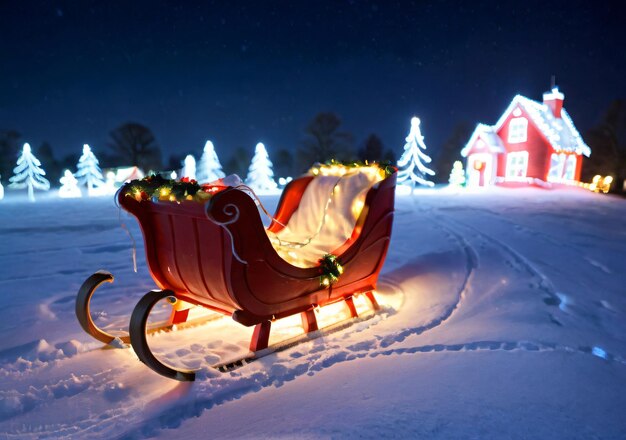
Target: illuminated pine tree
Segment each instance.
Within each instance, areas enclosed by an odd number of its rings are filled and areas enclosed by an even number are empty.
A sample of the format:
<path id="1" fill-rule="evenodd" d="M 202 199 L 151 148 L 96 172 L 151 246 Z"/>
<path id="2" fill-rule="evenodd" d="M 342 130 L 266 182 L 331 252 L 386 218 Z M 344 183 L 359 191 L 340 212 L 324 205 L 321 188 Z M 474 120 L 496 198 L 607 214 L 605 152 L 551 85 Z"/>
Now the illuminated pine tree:
<path id="1" fill-rule="evenodd" d="M 71 172 L 71 171 L 66 169 L 64 172 L 64 176 L 60 178 L 60 182 L 62 185 L 59 189 L 58 193 L 59 197 L 64 198 L 71 198 L 82 197 L 81 191 L 78 186 L 78 181 Z"/>
<path id="2" fill-rule="evenodd" d="M 269 158 L 267 151 L 263 143 L 258 143 L 255 149 L 255 153 L 250 164 L 246 180 L 246 184 L 250 186 L 254 191 L 263 192 L 271 192 L 277 190 L 277 185 L 273 178 L 273 165 Z"/>
<path id="3" fill-rule="evenodd" d="M 465 182 L 466 182 L 464 169 L 461 161 L 455 161 L 449 177 L 449 185 L 455 187 L 461 187 L 465 186 Z"/>
<path id="4" fill-rule="evenodd" d="M 197 164 L 196 174 L 197 176 L 197 181 L 200 183 L 212 182 L 221 178 L 225 177 L 225 173 L 223 171 L 213 144 L 211 141 L 207 141 L 204 148 L 203 153 Z"/>
<path id="5" fill-rule="evenodd" d="M 17 165 L 14 169 L 14 176 L 10 178 L 10 182 L 9 187 L 20 189 L 21 188 L 28 188 L 28 196 L 30 201 L 35 201 L 34 193 L 34 189 L 37 189 L 46 191 L 50 189 L 50 184 L 48 180 L 44 178 L 45 172 L 41 167 L 40 161 L 33 155 L 29 144 L 25 143 L 21 154 L 17 161 Z"/>
<path id="6" fill-rule="evenodd" d="M 104 180 L 101 169 L 100 169 L 98 160 L 87 143 L 83 145 L 83 153 L 79 160 L 75 176 L 81 186 L 86 185 L 88 190 L 88 195 L 94 195 L 98 192 L 93 190 L 104 185 Z"/>
<path id="7" fill-rule="evenodd" d="M 180 177 L 185 177 L 191 180 L 196 180 L 196 163 L 195 158 L 191 155 L 187 155 L 184 160 L 183 168 L 181 172 L 182 176 Z"/>
<path id="8" fill-rule="evenodd" d="M 411 129 L 409 134 L 405 140 L 404 152 L 397 163 L 399 169 L 397 179 L 397 183 L 414 186 L 417 184 L 432 187 L 434 183 L 428 180 L 428 176 L 434 176 L 435 172 L 424 165 L 424 163 L 429 163 L 433 160 L 424 153 L 426 146 L 420 130 L 420 119 L 414 116 L 411 120 Z"/>

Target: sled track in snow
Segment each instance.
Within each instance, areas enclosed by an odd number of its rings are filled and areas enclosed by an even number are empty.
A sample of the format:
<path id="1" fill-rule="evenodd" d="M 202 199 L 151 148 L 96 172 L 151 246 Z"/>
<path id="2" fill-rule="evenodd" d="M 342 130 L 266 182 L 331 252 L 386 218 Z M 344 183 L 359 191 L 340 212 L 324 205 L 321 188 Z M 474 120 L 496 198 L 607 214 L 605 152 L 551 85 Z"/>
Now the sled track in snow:
<path id="1" fill-rule="evenodd" d="M 466 273 L 457 294 L 456 300 L 438 317 L 426 324 L 416 327 L 406 328 L 393 334 L 383 337 L 379 337 L 381 347 L 387 347 L 396 343 L 401 342 L 410 336 L 422 334 L 439 326 L 448 320 L 460 306 L 464 300 L 469 289 L 474 271 L 478 266 L 478 257 L 476 252 L 463 236 L 455 231 L 448 227 L 444 226 L 439 222 L 436 227 L 446 232 L 450 238 L 454 240 L 464 252 L 466 260 Z"/>
<path id="2" fill-rule="evenodd" d="M 512 257 L 516 263 L 524 268 L 528 272 L 539 280 L 538 285 L 539 289 L 548 295 L 550 304 L 557 305 L 561 302 L 556 289 L 548 277 L 544 274 L 531 263 L 530 260 L 504 242 L 488 234 L 487 234 L 473 226 L 458 222 L 458 220 L 454 220 L 448 219 L 460 226 L 471 230 L 477 235 L 482 237 L 487 241 L 502 249 Z"/>
<path id="3" fill-rule="evenodd" d="M 30 386 L 25 394 L 14 390 L 0 391 L 0 398 L 5 404 L 0 415 L 0 423 L 7 421 L 16 416 L 30 412 L 40 406 L 50 404 L 50 398 L 54 400 L 73 397 L 91 389 L 95 389 L 104 394 L 106 399 L 115 402 L 124 399 L 128 390 L 119 387 L 113 380 L 116 375 L 122 372 L 122 368 L 111 368 L 90 375 L 80 374 L 74 375 L 38 386 Z M 78 431 L 77 426 L 63 424 L 49 423 L 44 427 L 37 425 L 34 429 L 30 429 L 25 426 L 13 432 L 5 432 L 3 438 L 21 438 L 25 435 L 32 434 L 43 436 L 73 435 Z M 123 415 L 129 412 L 128 408 L 113 407 L 106 412 Z M 105 422 L 103 418 L 99 417 L 93 419 L 85 420 L 83 424 L 94 426 Z"/>
<path id="4" fill-rule="evenodd" d="M 368 357 L 414 354 L 418 353 L 441 352 L 484 351 L 515 351 L 538 352 L 560 352 L 578 354 L 589 354 L 608 361 L 626 365 L 626 360 L 620 356 L 610 353 L 599 347 L 580 346 L 576 347 L 567 345 L 548 342 L 514 341 L 490 341 L 486 340 L 466 343 L 454 344 L 435 344 L 405 348 L 401 348 L 385 350 L 374 352 L 368 355 Z"/>
<path id="5" fill-rule="evenodd" d="M 155 435 L 161 430 L 177 428 L 184 420 L 201 415 L 203 411 L 243 397 L 271 386 L 280 387 L 285 383 L 305 374 L 311 376 L 335 365 L 366 358 L 376 358 L 382 356 L 398 356 L 417 355 L 425 353 L 497 352 L 515 352 L 542 353 L 551 352 L 594 356 L 606 362 L 615 362 L 626 366 L 626 359 L 606 352 L 598 347 L 581 346 L 577 347 L 547 342 L 515 341 L 492 341 L 487 340 L 454 344 L 437 344 L 372 351 L 362 344 L 343 350 L 325 357 L 320 355 L 310 355 L 306 361 L 289 368 L 283 365 L 276 365 L 268 371 L 260 371 L 238 381 L 234 384 L 212 394 L 210 398 L 199 398 L 195 396 L 180 405 L 169 408 L 153 418 L 144 421 L 121 437 L 123 439 L 137 439 Z M 225 379 L 214 378 L 210 381 L 225 381 Z M 218 389 L 223 388 L 220 383 Z"/>

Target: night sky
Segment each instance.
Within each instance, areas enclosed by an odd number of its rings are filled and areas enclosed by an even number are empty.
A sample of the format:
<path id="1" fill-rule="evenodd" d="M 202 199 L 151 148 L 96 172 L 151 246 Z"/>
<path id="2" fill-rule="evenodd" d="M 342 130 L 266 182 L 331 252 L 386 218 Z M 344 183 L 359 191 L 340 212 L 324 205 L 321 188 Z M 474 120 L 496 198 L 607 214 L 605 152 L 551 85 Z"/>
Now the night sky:
<path id="1" fill-rule="evenodd" d="M 164 153 L 165 164 L 170 154 L 200 153 L 206 139 L 213 140 L 223 164 L 235 147 L 243 146 L 252 152 L 256 142 L 263 141 L 271 154 L 281 148 L 295 149 L 302 139 L 305 125 L 321 110 L 339 113 L 358 146 L 369 133 L 377 133 L 399 156 L 413 115 L 420 116 L 426 144 L 433 156 L 458 122 L 494 124 L 517 92 L 538 101 L 549 87 L 552 74 L 565 95 L 565 106 L 582 133 L 598 122 L 613 99 L 626 97 L 626 16 L 620 2 L 528 2 L 451 2 L 339 1 L 213 2 L 3 1 L 0 5 L 0 129 L 17 129 L 34 147 L 48 140 L 58 156 L 79 152 L 86 142 L 97 152 L 106 150 L 110 130 L 127 121 L 141 122 L 153 130 Z"/>

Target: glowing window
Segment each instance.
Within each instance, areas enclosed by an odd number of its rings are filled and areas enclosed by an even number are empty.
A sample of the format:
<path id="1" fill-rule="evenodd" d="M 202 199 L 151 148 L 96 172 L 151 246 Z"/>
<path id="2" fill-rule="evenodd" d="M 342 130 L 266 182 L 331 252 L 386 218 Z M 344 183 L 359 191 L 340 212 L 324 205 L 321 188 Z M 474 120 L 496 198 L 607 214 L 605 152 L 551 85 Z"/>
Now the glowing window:
<path id="1" fill-rule="evenodd" d="M 563 172 L 566 156 L 563 154 L 559 154 L 553 153 L 551 156 L 550 168 L 548 173 L 547 180 L 553 182 L 562 180 Z"/>
<path id="2" fill-rule="evenodd" d="M 526 177 L 528 161 L 528 151 L 522 151 L 520 152 L 512 152 L 507 155 L 506 178 L 509 180 L 524 180 Z"/>
<path id="3" fill-rule="evenodd" d="M 577 160 L 575 155 L 568 155 L 566 160 L 565 161 L 565 170 L 563 176 L 564 180 L 574 180 L 575 177 L 576 165 Z"/>
<path id="4" fill-rule="evenodd" d="M 508 143 L 519 143 L 527 141 L 527 134 L 528 120 L 523 117 L 518 117 L 511 119 L 509 124 L 508 139 Z"/>

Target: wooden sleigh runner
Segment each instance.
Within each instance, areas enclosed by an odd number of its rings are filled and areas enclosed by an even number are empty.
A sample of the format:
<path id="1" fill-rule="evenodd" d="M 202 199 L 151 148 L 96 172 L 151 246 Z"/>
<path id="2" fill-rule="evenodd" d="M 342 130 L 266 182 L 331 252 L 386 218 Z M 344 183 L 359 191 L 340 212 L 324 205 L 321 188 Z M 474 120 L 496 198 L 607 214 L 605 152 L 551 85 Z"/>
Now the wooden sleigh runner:
<path id="1" fill-rule="evenodd" d="M 131 316 L 128 337 L 122 337 L 123 342 L 129 341 L 140 360 L 161 375 L 180 380 L 194 380 L 195 372 L 177 369 L 158 360 L 149 348 L 146 323 L 154 304 L 166 298 L 173 305 L 169 325 L 185 325 L 190 307 L 201 306 L 228 316 L 244 326 L 255 326 L 249 348 L 252 353 L 267 349 L 272 321 L 300 313 L 305 334 L 318 330 L 314 308 L 345 300 L 352 317 L 358 316 L 352 299 L 356 295 L 364 295 L 373 310 L 379 307 L 373 292 L 388 249 L 392 227 L 396 178 L 395 169 L 375 164 L 349 167 L 333 164 L 314 167 L 308 174 L 289 183 L 283 192 L 271 224 L 265 229 L 255 198 L 243 187 L 202 187 L 209 193 L 206 202 L 200 203 L 190 194 L 178 191 L 182 201 L 172 197 L 167 185 L 157 190 L 174 202 L 152 199 L 130 182 L 118 192 L 119 205 L 136 217 L 143 233 L 147 263 L 152 277 L 160 289 L 148 292 L 136 305 Z M 98 271 L 83 283 L 76 301 L 76 314 L 83 329 L 101 342 L 110 343 L 116 338 L 95 325 L 89 313 L 89 302 L 98 285 L 114 280 L 108 272 Z"/>

